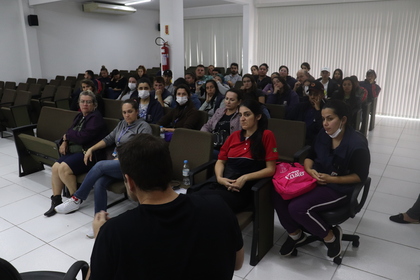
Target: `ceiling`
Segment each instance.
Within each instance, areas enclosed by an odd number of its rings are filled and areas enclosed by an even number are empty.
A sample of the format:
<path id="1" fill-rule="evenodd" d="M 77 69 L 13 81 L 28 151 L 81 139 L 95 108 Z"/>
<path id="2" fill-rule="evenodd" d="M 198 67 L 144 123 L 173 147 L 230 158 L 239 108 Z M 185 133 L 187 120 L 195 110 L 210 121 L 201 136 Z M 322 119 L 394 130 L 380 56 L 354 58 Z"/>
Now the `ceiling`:
<path id="1" fill-rule="evenodd" d="M 261 7 L 268 6 L 275 6 L 282 5 L 280 6 L 301 5 L 328 4 L 333 3 L 359 2 L 380 1 L 397 1 L 395 0 L 183 0 L 184 8 L 192 8 L 210 6 L 232 4 L 244 4 L 252 2 Z M 28 0 L 30 5 L 30 6 L 52 2 L 64 1 L 81 3 L 94 1 L 99 2 L 110 3 L 115 4 L 119 4 L 123 5 L 127 3 L 137 1 L 135 0 Z M 159 0 L 151 0 L 151 2 L 133 5 L 132 6 L 138 9 L 155 10 L 159 10 Z"/>

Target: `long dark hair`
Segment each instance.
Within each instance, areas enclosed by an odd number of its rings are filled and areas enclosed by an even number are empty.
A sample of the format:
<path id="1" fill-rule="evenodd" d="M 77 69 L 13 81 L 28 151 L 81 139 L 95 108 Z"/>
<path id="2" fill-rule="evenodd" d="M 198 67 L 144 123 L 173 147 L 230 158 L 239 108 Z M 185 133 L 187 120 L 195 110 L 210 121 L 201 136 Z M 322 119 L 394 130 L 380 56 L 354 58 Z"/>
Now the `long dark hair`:
<path id="1" fill-rule="evenodd" d="M 342 80 L 342 85 L 345 81 L 349 81 L 351 83 L 352 87 L 348 101 L 345 100 L 345 93 L 343 87 L 343 86 L 340 87 L 338 91 L 337 98 L 339 100 L 341 100 L 349 104 L 352 108 L 358 104 L 358 98 L 356 95 L 357 90 L 357 86 L 351 77 L 347 77 Z"/>
<path id="2" fill-rule="evenodd" d="M 344 116 L 348 119 L 345 125 L 345 127 L 346 127 L 350 126 L 351 114 L 349 105 L 344 102 L 340 100 L 329 100 L 324 105 L 322 109 L 327 109 L 327 108 L 332 110 L 334 114 L 336 114 L 341 121 Z"/>
<path id="3" fill-rule="evenodd" d="M 340 85 L 342 84 L 343 78 L 343 71 L 340 69 L 338 68 L 334 70 L 332 79 Z M 340 73 L 340 77 L 339 79 L 335 79 L 335 72 L 339 72 Z"/>
<path id="4" fill-rule="evenodd" d="M 131 75 L 127 80 L 127 82 L 123 90 L 120 95 L 121 95 L 121 98 L 126 94 L 130 92 L 131 90 L 128 86 L 130 78 L 134 78 L 136 81 L 136 89 L 134 90 L 137 90 L 138 82 L 136 78 L 136 77 Z"/>
<path id="5" fill-rule="evenodd" d="M 214 104 L 216 99 L 221 93 L 215 80 L 207 80 L 205 85 L 206 87 L 208 83 L 212 83 L 215 88 L 215 92 L 210 101 L 211 110 L 216 105 Z M 207 96 L 207 89 L 205 92 L 205 99 Z"/>
<path id="6" fill-rule="evenodd" d="M 289 93 L 291 90 L 289 85 L 285 79 L 281 77 L 274 77 L 273 80 L 276 79 L 278 79 L 283 85 L 283 93 L 282 91 L 281 95 L 285 95 Z M 274 88 L 274 81 L 273 83 L 273 90 Z"/>
<path id="7" fill-rule="evenodd" d="M 256 160 L 265 160 L 266 151 L 262 140 L 264 132 L 267 129 L 268 123 L 267 117 L 265 115 L 262 110 L 262 105 L 258 101 L 250 99 L 245 99 L 240 105 L 240 107 L 245 107 L 251 110 L 255 117 L 261 114 L 261 118 L 258 121 L 257 125 L 257 129 L 249 138 L 251 143 L 250 147 L 252 158 Z M 244 136 L 244 129 L 242 132 Z"/>
<path id="8" fill-rule="evenodd" d="M 251 81 L 252 85 L 250 89 L 243 89 L 242 91 L 244 100 L 249 98 L 254 99 L 257 101 L 258 101 L 257 92 L 257 86 L 256 82 L 254 78 L 255 77 L 250 74 L 245 74 L 242 78 L 242 82 L 244 78 L 249 78 Z"/>

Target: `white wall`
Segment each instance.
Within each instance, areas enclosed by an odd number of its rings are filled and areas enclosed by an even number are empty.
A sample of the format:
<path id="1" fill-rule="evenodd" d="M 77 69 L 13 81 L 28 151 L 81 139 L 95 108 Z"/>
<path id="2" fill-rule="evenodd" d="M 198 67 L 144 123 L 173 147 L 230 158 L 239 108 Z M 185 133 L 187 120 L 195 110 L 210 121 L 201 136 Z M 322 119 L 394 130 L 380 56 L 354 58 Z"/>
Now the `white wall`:
<path id="1" fill-rule="evenodd" d="M 0 47 L 0 80 L 5 81 L 17 81 L 26 80 L 29 74 L 26 65 L 26 56 L 22 18 L 19 9 L 19 2 L 15 0 L 2 0 L 0 6 L 0 36 L 1 40 Z"/>
<path id="2" fill-rule="evenodd" d="M 39 52 L 43 77 L 50 79 L 58 75 L 76 75 L 88 69 L 98 73 L 101 65 L 105 65 L 109 71 L 113 69 L 134 70 L 140 65 L 150 68 L 159 65 L 160 57 L 160 48 L 154 44 L 155 38 L 159 36 L 157 25 L 159 21 L 159 11 L 142 10 L 138 9 L 136 13 L 129 15 L 113 15 L 86 13 L 82 12 L 82 3 L 56 2 L 55 3 L 45 4 L 35 6 L 34 10 L 39 20 L 38 34 Z"/>

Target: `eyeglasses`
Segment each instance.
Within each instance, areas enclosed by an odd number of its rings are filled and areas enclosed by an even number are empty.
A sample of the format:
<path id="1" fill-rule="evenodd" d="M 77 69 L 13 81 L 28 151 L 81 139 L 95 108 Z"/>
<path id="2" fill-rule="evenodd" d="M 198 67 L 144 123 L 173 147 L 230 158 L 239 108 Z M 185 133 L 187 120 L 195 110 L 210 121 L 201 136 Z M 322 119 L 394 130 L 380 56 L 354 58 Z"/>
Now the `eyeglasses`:
<path id="1" fill-rule="evenodd" d="M 79 103 L 82 104 L 89 104 L 87 105 L 93 104 L 93 101 L 91 100 L 80 100 Z"/>

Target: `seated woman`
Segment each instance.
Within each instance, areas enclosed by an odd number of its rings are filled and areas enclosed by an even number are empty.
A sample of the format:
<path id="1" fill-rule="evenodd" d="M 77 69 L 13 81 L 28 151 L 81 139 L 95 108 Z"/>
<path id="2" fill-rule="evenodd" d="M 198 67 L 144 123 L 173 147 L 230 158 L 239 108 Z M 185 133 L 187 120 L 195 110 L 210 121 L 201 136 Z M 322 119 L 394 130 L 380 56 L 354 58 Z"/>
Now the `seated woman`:
<path id="1" fill-rule="evenodd" d="M 273 78 L 278 77 L 276 78 L 280 77 L 279 73 L 278 72 L 274 72 L 270 75 L 271 81 L 271 82 L 266 85 L 263 90 L 264 94 L 267 95 L 272 94 L 273 92 L 274 86 L 272 80 Z"/>
<path id="2" fill-rule="evenodd" d="M 70 106 L 70 109 L 74 111 L 80 111 L 79 102 L 79 96 L 82 91 L 90 91 L 94 93 L 96 98 L 97 108 L 96 108 L 104 117 L 105 106 L 101 94 L 98 94 L 97 91 L 96 87 L 93 81 L 88 79 L 85 79 L 81 81 L 80 85 L 81 85 L 80 89 L 74 92 L 72 102 Z M 75 94 L 77 94 L 75 98 L 74 95 Z"/>
<path id="3" fill-rule="evenodd" d="M 334 80 L 338 85 L 340 87 L 342 83 L 343 79 L 343 71 L 340 69 L 338 68 L 334 70 L 332 80 Z"/>
<path id="4" fill-rule="evenodd" d="M 191 88 L 191 84 L 189 84 L 187 80 L 181 77 L 177 79 L 176 79 L 173 84 L 174 86 L 174 91 L 175 93 L 175 88 L 182 84 L 190 87 L 190 97 L 191 101 L 196 109 L 198 110 L 201 106 L 201 101 L 200 101 L 198 96 L 195 92 L 195 77 L 194 80 L 193 90 Z M 173 98 L 172 103 L 170 107 L 174 109 L 177 105 L 175 98 Z M 186 77 L 189 75 L 187 72 Z"/>
<path id="5" fill-rule="evenodd" d="M 322 110 L 323 128 L 318 134 L 312 150 L 304 162 L 305 171 L 317 180 L 317 186 L 309 192 L 289 200 L 285 200 L 274 191 L 274 205 L 281 224 L 285 228 L 289 235 L 280 250 L 280 255 L 291 255 L 296 245 L 304 241 L 306 237 L 303 229 L 324 240 L 328 250 L 327 257 L 334 258 L 340 255 L 342 231 L 339 226 L 332 227 L 321 218 L 318 213 L 336 208 L 349 203 L 354 184 L 365 181 L 369 173 L 370 155 L 366 138 L 362 134 L 358 133 L 348 125 L 349 114 L 347 105 L 341 101 L 333 100 L 326 103 Z"/>
<path id="6" fill-rule="evenodd" d="M 305 122 L 306 126 L 306 145 L 312 145 L 315 138 L 318 134 L 322 127 L 322 122 L 321 111 L 322 107 L 325 103 L 325 99 L 324 88 L 322 84 L 318 81 L 314 81 L 310 83 L 308 91 L 309 93 L 309 98 L 300 103 L 294 107 L 286 117 L 287 119 Z"/>
<path id="7" fill-rule="evenodd" d="M 116 154 L 116 147 L 111 155 L 115 158 L 110 160 L 103 160 L 96 163 L 86 176 L 82 184 L 72 197 L 56 207 L 55 212 L 62 214 L 66 214 L 78 210 L 82 201 L 86 200 L 93 187 L 95 194 L 95 213 L 99 212 L 102 210 L 106 211 L 107 207 L 107 187 L 113 182 L 119 180 L 123 180 L 117 153 Z M 92 164 L 93 154 L 95 151 L 100 150 L 115 144 L 117 147 L 131 139 L 135 135 L 142 133 L 152 134 L 151 126 L 142 119 L 138 117 L 139 111 L 139 105 L 134 99 L 128 99 L 123 102 L 122 109 L 123 118 L 112 132 L 87 150 L 83 158 L 85 164 L 79 163 L 82 166 L 88 166 Z"/>
<path id="8" fill-rule="evenodd" d="M 137 90 L 137 81 L 135 77 L 134 76 L 130 76 L 127 84 L 121 93 L 118 97 L 117 100 L 121 100 L 123 101 L 125 100 L 130 99 L 131 95 Z"/>
<path id="9" fill-rule="evenodd" d="M 230 89 L 226 94 L 224 101 L 225 108 L 221 108 L 217 109 L 215 113 L 211 119 L 201 128 L 201 131 L 206 131 L 215 134 L 215 145 L 214 147 L 215 151 L 214 154 L 216 159 L 220 149 L 220 148 L 224 143 L 229 135 L 236 131 L 241 129 L 239 119 L 239 106 L 242 99 L 240 91 L 236 89 Z"/>
<path id="10" fill-rule="evenodd" d="M 334 100 L 339 100 L 343 101 L 350 106 L 350 121 L 348 121 L 350 125 L 355 129 L 356 125 L 354 122 L 356 119 L 358 111 L 361 109 L 361 102 L 360 98 L 356 95 L 356 87 L 350 77 L 347 77 L 343 79 L 341 87 L 333 94 L 331 99 Z"/>
<path id="11" fill-rule="evenodd" d="M 137 74 L 135 78 L 138 80 L 142 78 L 149 78 L 146 72 L 147 72 L 146 68 L 144 67 L 146 66 L 140 65 L 139 66 L 136 70 Z"/>
<path id="12" fill-rule="evenodd" d="M 243 85 L 241 88 L 244 100 L 247 99 L 255 99 L 261 103 L 265 103 L 265 95 L 263 91 L 257 88 L 257 85 L 253 76 L 249 74 L 245 74 L 242 79 Z"/>
<path id="13" fill-rule="evenodd" d="M 138 84 L 137 91 L 133 93 L 132 98 L 139 102 L 139 117 L 145 120 L 149 123 L 155 124 L 162 118 L 164 114 L 164 110 L 160 103 L 155 98 L 153 93 L 150 93 L 151 85 L 150 79 L 145 78 L 140 79 Z M 133 96 L 137 95 L 136 97 Z"/>
<path id="14" fill-rule="evenodd" d="M 114 69 L 111 73 L 111 80 L 109 84 L 108 93 L 108 97 L 111 99 L 116 99 L 121 93 L 127 84 L 127 78 L 121 75 L 119 70 L 118 69 Z"/>
<path id="15" fill-rule="evenodd" d="M 100 77 L 97 79 L 102 83 L 107 87 L 108 87 L 111 80 L 108 70 L 103 64 L 100 70 Z"/>
<path id="16" fill-rule="evenodd" d="M 195 93 L 196 87 L 196 77 L 194 73 L 190 72 L 189 72 L 185 74 L 186 85 L 188 85 L 191 93 Z"/>
<path id="17" fill-rule="evenodd" d="M 106 126 L 101 114 L 96 110 L 97 104 L 96 98 L 94 93 L 90 91 L 82 91 L 79 96 L 80 112 L 75 118 L 72 125 L 63 136 L 60 142 L 59 151 L 62 155 L 52 167 L 52 174 L 51 178 L 53 195 L 51 197 L 52 202 L 50 209 L 43 214 L 48 217 L 52 216 L 56 213 L 54 209 L 56 206 L 62 203 L 61 193 L 65 185 L 72 195 L 77 189 L 76 175 L 82 174 L 88 172 L 96 162 L 93 161 L 88 164 L 83 164 L 84 152 L 98 141 L 105 136 Z M 96 154 L 97 158 L 101 158 L 101 154 Z"/>
<path id="18" fill-rule="evenodd" d="M 165 132 L 174 132 L 176 128 L 183 128 L 196 129 L 196 130 L 200 129 L 199 125 L 200 125 L 199 113 L 194 107 L 194 106 L 190 99 L 190 93 L 188 85 L 178 85 L 175 90 L 175 95 L 177 106 L 159 120 L 157 124 L 164 127 Z"/>
<path id="19" fill-rule="evenodd" d="M 224 98 L 224 96 L 220 93 L 219 89 L 215 80 L 207 80 L 205 84 L 204 102 L 203 103 L 199 109 L 200 111 L 204 111 L 208 112 L 210 118 L 211 117 L 212 117 L 217 109 L 220 107 L 224 107 L 224 103 L 222 106 L 221 104 Z"/>
<path id="20" fill-rule="evenodd" d="M 251 71 L 251 75 L 254 76 L 258 76 L 259 72 L 258 71 L 259 67 L 258 69 L 258 65 L 252 65 L 250 69 Z"/>
<path id="21" fill-rule="evenodd" d="M 272 93 L 267 96 L 267 100 L 266 103 L 270 104 L 274 104 L 285 105 L 286 109 L 286 114 L 292 110 L 299 102 L 299 97 L 296 92 L 290 89 L 289 85 L 288 84 L 285 79 L 279 77 L 275 77 L 271 79 L 274 87 Z"/>
<path id="22" fill-rule="evenodd" d="M 295 84 L 297 81 L 297 80 L 290 76 L 289 73 L 289 68 L 287 66 L 283 65 L 279 67 L 279 73 L 281 78 L 285 79 L 291 89 L 293 89 Z"/>
<path id="23" fill-rule="evenodd" d="M 216 181 L 204 184 L 197 193 L 202 195 L 219 194 L 222 198 L 235 213 L 242 211 L 252 203 L 252 193 L 251 188 L 255 181 L 262 178 L 273 176 L 276 166 L 275 162 L 278 157 L 276 146 L 276 141 L 273 133 L 267 129 L 267 120 L 261 109 L 260 105 L 257 101 L 248 99 L 243 101 L 239 108 L 240 121 L 242 129 L 232 133 L 221 148 L 215 167 Z"/>
<path id="24" fill-rule="evenodd" d="M 229 86 L 224 83 L 224 79 L 222 75 L 217 75 L 213 78 L 216 82 L 219 90 L 222 95 L 225 95 L 226 93 L 230 88 Z"/>

